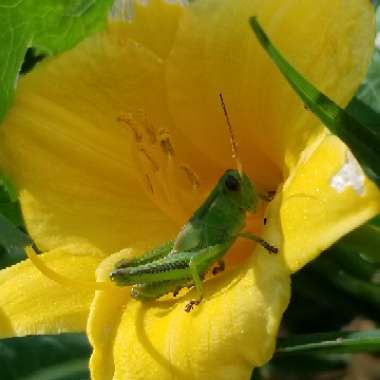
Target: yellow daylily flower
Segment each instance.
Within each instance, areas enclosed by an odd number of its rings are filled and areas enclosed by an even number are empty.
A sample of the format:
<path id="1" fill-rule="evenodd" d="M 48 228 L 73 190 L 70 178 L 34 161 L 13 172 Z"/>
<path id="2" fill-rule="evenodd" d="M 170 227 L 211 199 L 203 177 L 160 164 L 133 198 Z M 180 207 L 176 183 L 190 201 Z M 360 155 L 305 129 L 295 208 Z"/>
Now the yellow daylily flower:
<path id="1" fill-rule="evenodd" d="M 209 379 L 211 372 L 214 379 L 248 379 L 253 367 L 262 365 L 271 358 L 280 321 L 289 299 L 291 273 L 299 269 L 343 235 L 380 212 L 380 194 L 376 187 L 365 178 L 345 145 L 331 134 L 305 109 L 257 43 L 248 25 L 249 16 L 256 15 L 272 39 L 290 61 L 320 89 L 342 106 L 347 104 L 365 73 L 372 50 L 374 31 L 374 13 L 368 0 L 321 0 L 312 4 L 307 0 L 198 0 L 187 7 L 159 0 L 151 0 L 147 5 L 137 4 L 132 22 L 111 21 L 106 31 L 89 38 L 67 53 L 46 60 L 20 81 L 16 101 L 0 130 L 0 167 L 12 180 L 20 192 L 20 202 L 28 231 L 43 254 L 41 258 L 48 267 L 69 278 L 87 281 L 107 281 L 112 267 L 120 258 L 141 253 L 174 237 L 227 168 L 234 167 L 226 124 L 217 95 L 222 92 L 228 108 L 244 169 L 262 191 L 277 189 L 276 198 L 249 220 L 249 228 L 280 249 L 279 255 L 269 255 L 262 247 L 240 242 L 226 255 L 227 271 L 205 282 L 205 300 L 189 314 L 183 308 L 193 291 L 176 299 L 167 297 L 148 304 L 132 299 L 128 288 L 113 288 L 94 292 L 92 288 L 70 289 L 45 278 L 28 260 L 0 272 L 0 333 L 2 337 L 86 330 L 94 349 L 90 365 L 93 379 Z"/>

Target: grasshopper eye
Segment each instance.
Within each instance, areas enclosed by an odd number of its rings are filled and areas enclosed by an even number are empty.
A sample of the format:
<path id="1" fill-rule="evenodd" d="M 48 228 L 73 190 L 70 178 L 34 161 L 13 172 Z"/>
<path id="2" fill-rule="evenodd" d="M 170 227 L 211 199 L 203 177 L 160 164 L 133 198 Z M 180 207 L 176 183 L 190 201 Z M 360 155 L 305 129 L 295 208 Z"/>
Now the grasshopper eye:
<path id="1" fill-rule="evenodd" d="M 225 184 L 225 185 L 228 190 L 231 191 L 235 192 L 240 190 L 240 183 L 237 178 L 231 175 L 230 175 L 226 177 Z"/>

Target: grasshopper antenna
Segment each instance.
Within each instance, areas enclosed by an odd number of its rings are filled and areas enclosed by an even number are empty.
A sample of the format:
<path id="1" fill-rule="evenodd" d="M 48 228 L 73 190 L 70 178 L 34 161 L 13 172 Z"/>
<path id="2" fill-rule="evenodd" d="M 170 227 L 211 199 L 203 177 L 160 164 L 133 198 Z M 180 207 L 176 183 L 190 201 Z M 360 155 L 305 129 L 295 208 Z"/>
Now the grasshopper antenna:
<path id="1" fill-rule="evenodd" d="M 241 176 L 243 173 L 242 164 L 239 158 L 238 153 L 238 148 L 237 150 L 238 145 L 236 141 L 233 133 L 233 129 L 231 124 L 227 110 L 223 97 L 222 93 L 220 93 L 219 96 L 221 103 L 222 108 L 224 113 L 230 137 L 232 152 L 232 156 L 236 163 L 236 166 L 239 173 Z"/>

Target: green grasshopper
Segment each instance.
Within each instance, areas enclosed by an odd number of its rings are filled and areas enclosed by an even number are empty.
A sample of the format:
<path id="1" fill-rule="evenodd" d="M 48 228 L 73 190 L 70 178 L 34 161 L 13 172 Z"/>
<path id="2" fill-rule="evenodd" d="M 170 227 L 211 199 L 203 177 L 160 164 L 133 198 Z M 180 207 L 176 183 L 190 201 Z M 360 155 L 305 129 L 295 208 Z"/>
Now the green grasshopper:
<path id="1" fill-rule="evenodd" d="M 122 260 L 116 264 L 110 275 L 111 280 L 118 286 L 132 285 L 131 296 L 139 300 L 146 301 L 156 299 L 172 291 L 175 297 L 181 288 L 195 286 L 199 298 L 189 301 L 185 308 L 185 312 L 190 312 L 194 306 L 199 304 L 203 297 L 203 286 L 202 281 L 207 271 L 217 262 L 219 266 L 214 268 L 213 273 L 224 270 L 223 257 L 239 237 L 249 239 L 259 243 L 272 254 L 279 250 L 258 236 L 244 231 L 246 212 L 255 212 L 260 198 L 267 200 L 274 194 L 268 193 L 268 197 L 259 195 L 253 183 L 241 169 L 241 165 L 237 157 L 237 147 L 233 137 L 232 130 L 222 95 L 220 94 L 221 103 L 225 114 L 231 138 L 233 155 L 237 162 L 238 170 L 230 169 L 225 172 L 202 205 L 182 228 L 176 238 L 146 253 L 140 257 Z"/>

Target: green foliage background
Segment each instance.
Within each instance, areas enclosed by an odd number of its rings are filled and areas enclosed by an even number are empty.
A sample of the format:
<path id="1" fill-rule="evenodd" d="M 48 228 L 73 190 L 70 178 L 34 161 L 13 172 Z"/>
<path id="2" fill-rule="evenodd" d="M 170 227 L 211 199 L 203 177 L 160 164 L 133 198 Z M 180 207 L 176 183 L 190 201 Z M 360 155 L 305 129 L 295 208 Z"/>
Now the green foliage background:
<path id="1" fill-rule="evenodd" d="M 100 29 L 104 24 L 107 12 L 113 0 L 0 0 L 0 7 L 0 118 L 4 116 L 13 98 L 17 82 L 18 74 L 24 60 L 27 48 L 34 48 L 37 54 L 53 55 L 73 47 L 79 41 L 90 34 Z"/>
<path id="2" fill-rule="evenodd" d="M 264 367 L 253 372 L 252 379 L 314 379 L 323 373 L 327 379 L 343 379 L 354 360 L 353 354 L 359 352 L 369 352 L 376 356 L 380 351 L 380 329 L 376 329 L 380 321 L 380 218 L 378 217 L 347 236 L 330 248 L 328 252 L 293 276 L 293 289 L 291 303 L 285 315 L 276 353 L 272 361 Z M 104 27 L 106 18 L 113 0 L 0 0 L 0 120 L 4 117 L 12 102 L 19 74 L 32 68 L 34 63 L 46 56 L 57 54 L 73 46 L 82 39 Z M 29 337 L 0 340 L 0 379 L 19 380 L 82 380 L 89 378 L 87 365 L 91 350 L 85 336 L 80 334 L 64 334 L 57 336 Z M 24 229 L 16 193 L 8 179 L 0 175 L 0 269 L 16 263 L 24 258 L 23 247 L 31 242 Z M 380 33 L 367 77 L 347 109 L 354 118 L 380 133 Z M 347 332 L 346 325 L 354 326 L 353 321 L 359 326 L 369 325 L 373 328 L 368 331 Z M 370 163 L 376 171 L 380 170 L 380 161 Z M 377 13 L 378 27 L 380 31 L 380 9 Z M 380 361 L 378 361 L 378 376 L 372 379 L 380 379 Z"/>

